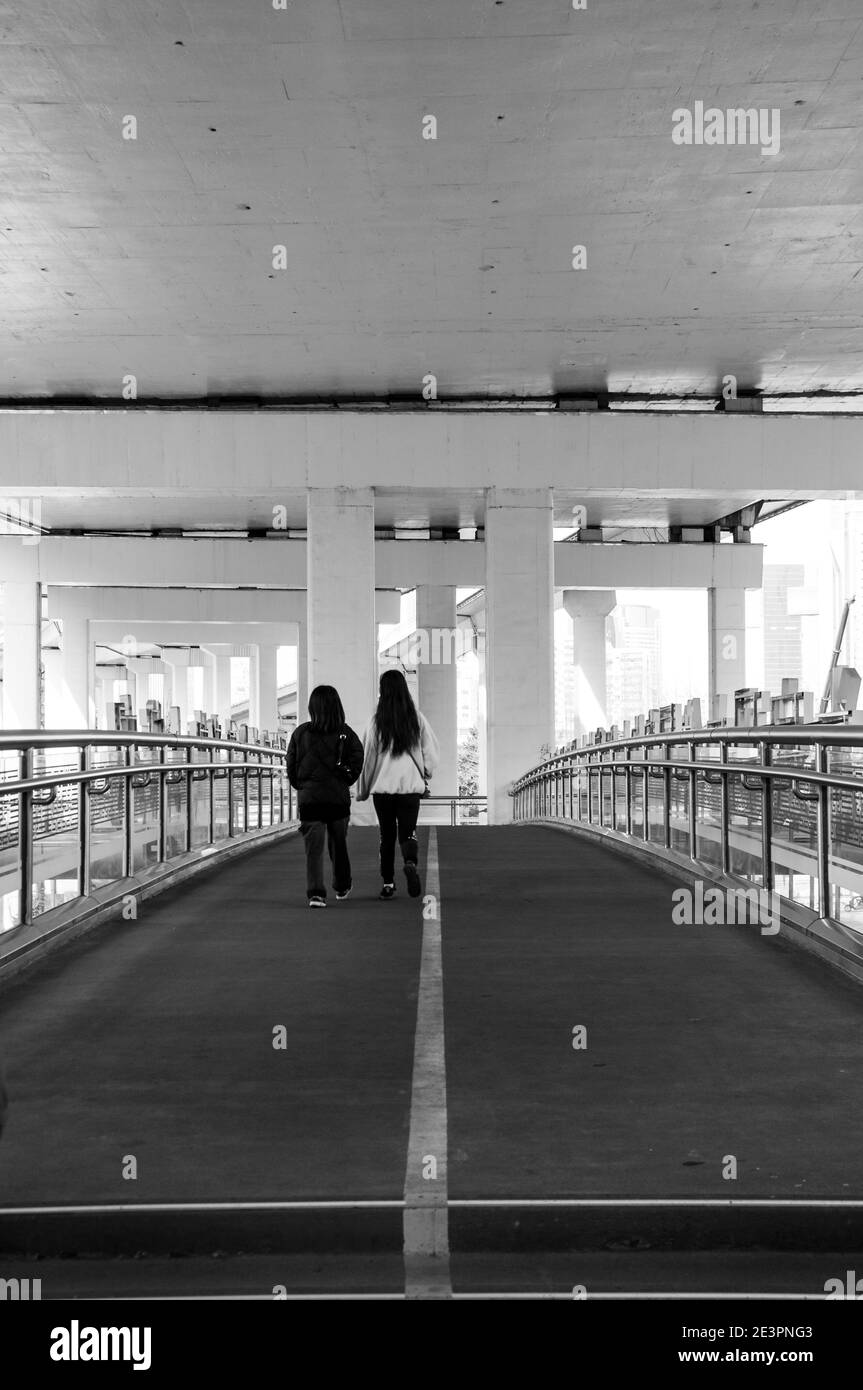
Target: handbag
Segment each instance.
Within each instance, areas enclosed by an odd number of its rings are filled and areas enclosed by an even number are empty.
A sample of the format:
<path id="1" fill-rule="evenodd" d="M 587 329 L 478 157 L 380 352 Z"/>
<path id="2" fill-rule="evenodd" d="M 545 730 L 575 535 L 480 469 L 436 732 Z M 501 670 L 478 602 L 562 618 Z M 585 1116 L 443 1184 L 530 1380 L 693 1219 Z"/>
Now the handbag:
<path id="1" fill-rule="evenodd" d="M 411 751 L 409 755 L 423 778 L 424 784 L 424 790 L 421 794 L 421 798 L 426 798 L 431 795 L 431 791 L 428 778 L 423 767 L 422 768 Z"/>

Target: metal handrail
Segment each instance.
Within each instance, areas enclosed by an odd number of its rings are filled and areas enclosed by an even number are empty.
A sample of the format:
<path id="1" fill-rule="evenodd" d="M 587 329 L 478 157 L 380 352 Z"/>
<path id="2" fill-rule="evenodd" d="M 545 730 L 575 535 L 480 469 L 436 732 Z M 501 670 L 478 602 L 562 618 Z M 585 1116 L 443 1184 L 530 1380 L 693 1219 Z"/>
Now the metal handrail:
<path id="1" fill-rule="evenodd" d="M 863 887 L 863 765 L 859 776 L 846 770 L 827 771 L 830 752 L 863 753 L 863 727 L 843 725 L 796 725 L 670 731 L 590 743 L 560 750 L 519 778 L 511 787 L 515 819 L 580 823 L 613 837 L 641 844 L 659 854 L 681 853 L 706 873 L 716 873 L 718 863 L 723 874 L 773 891 L 777 877 L 786 883 L 793 902 L 795 875 L 809 884 L 811 905 L 819 917 L 863 933 L 863 919 L 850 924 L 843 916 L 852 912 L 852 886 L 858 877 Z M 783 826 L 802 829 L 804 841 L 774 834 L 777 807 Z M 742 787 L 756 800 L 743 811 L 733 803 L 732 789 Z M 729 759 L 729 750 L 738 744 L 754 749 L 756 758 Z M 782 752 L 789 747 L 801 749 L 804 760 L 783 761 Z M 733 837 L 751 831 L 753 846 L 732 843 Z M 707 747 L 718 751 L 718 757 L 697 757 Z M 812 851 L 812 864 L 799 848 L 802 842 Z M 862 799 L 849 809 L 848 795 Z"/>
<path id="2" fill-rule="evenodd" d="M 145 812 L 139 828 L 145 833 L 137 849 L 150 857 L 149 864 L 164 864 L 176 855 L 234 842 L 255 831 L 293 822 L 295 794 L 286 777 L 287 747 L 202 737 L 84 730 L 34 730 L 0 734 L 0 753 L 16 755 L 18 776 L 0 781 L 0 809 L 6 837 L 17 828 L 15 861 L 0 869 L 0 932 L 4 936 L 28 925 L 54 904 L 40 901 L 39 888 L 61 878 L 75 883 L 74 898 L 88 898 L 94 877 L 117 884 L 137 873 L 135 808 L 141 793 Z M 93 856 L 99 824 L 108 823 L 112 842 L 107 868 L 99 876 Z M 51 749 L 68 751 L 71 767 L 34 769 L 35 754 Z M 52 844 L 61 861 L 36 881 L 35 847 Z M 91 751 L 107 747 L 120 751 L 123 762 L 90 766 Z M 158 758 L 135 760 L 135 749 L 144 747 L 158 752 Z M 223 788 L 225 816 L 218 817 L 215 788 Z M 172 788 L 179 787 L 181 800 L 172 818 Z M 250 827 L 250 806 L 254 800 L 257 824 Z M 60 788 L 68 788 L 73 797 L 57 799 Z M 58 811 L 63 823 L 51 830 L 51 821 Z M 70 834 L 78 837 L 75 851 L 69 851 Z M 4 932 L 3 921 L 11 918 L 11 924 Z"/>

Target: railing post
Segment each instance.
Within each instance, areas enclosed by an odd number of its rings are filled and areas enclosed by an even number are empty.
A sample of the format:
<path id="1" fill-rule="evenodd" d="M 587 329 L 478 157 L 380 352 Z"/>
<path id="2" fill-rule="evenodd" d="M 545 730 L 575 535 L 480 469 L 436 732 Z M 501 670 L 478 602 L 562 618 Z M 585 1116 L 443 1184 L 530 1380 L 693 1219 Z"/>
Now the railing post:
<path id="1" fill-rule="evenodd" d="M 269 786 L 269 828 L 272 828 L 274 822 L 275 798 L 274 775 L 277 764 L 276 765 L 275 754 L 268 754 L 268 765 L 270 769 L 268 778 Z"/>
<path id="2" fill-rule="evenodd" d="M 242 756 L 244 765 L 242 770 L 243 784 L 243 834 L 248 833 L 249 825 L 249 760 L 248 751 L 244 750 Z"/>
<path id="3" fill-rule="evenodd" d="M 773 884 L 772 851 L 772 783 L 770 778 L 766 776 L 762 778 L 762 885 L 766 891 L 772 890 Z M 772 751 L 771 745 L 766 741 L 759 744 L 760 763 L 766 768 L 772 765 L 771 755 Z"/>
<path id="4" fill-rule="evenodd" d="M 208 772 L 208 793 L 209 797 L 208 818 L 208 844 L 212 846 L 215 842 L 215 769 L 211 766 Z M 222 752 L 210 747 L 208 761 L 213 764 L 216 760 L 217 752 Z"/>
<path id="5" fill-rule="evenodd" d="M 643 790 L 643 840 L 649 841 L 649 799 L 650 769 L 646 766 L 642 768 Z M 647 762 L 647 748 L 642 744 L 641 749 L 642 758 Z"/>
<path id="6" fill-rule="evenodd" d="M 159 749 L 159 788 L 158 863 L 165 864 L 167 857 L 167 813 L 168 787 L 165 769 L 167 765 L 166 758 L 166 747 L 163 743 Z"/>
<path id="7" fill-rule="evenodd" d="M 91 836 L 89 782 L 82 780 L 79 785 L 80 789 L 79 800 L 79 866 L 81 885 L 81 895 L 85 898 L 90 895 L 91 881 L 90 869 L 91 851 Z M 79 772 L 86 772 L 89 768 L 89 750 L 86 744 L 79 749 Z"/>
<path id="8" fill-rule="evenodd" d="M 826 919 L 831 917 L 830 870 L 830 790 L 828 786 L 818 783 L 818 815 L 817 838 L 819 889 L 819 916 Z M 816 744 L 816 768 L 819 773 L 827 775 L 827 747 L 823 744 Z"/>
<path id="9" fill-rule="evenodd" d="M 688 781 L 689 791 L 689 833 L 690 857 L 693 861 L 697 861 L 698 854 L 697 837 L 697 769 L 693 767 L 689 769 Z M 690 763 L 696 761 L 696 745 L 694 741 L 687 744 Z"/>
<path id="10" fill-rule="evenodd" d="M 721 777 L 720 788 L 720 826 L 721 848 L 721 869 L 724 874 L 728 874 L 730 870 L 730 845 L 729 841 L 730 831 L 729 824 L 730 814 L 729 775 L 727 771 L 727 745 L 724 739 L 719 743 Z"/>
<path id="11" fill-rule="evenodd" d="M 628 745 L 624 750 L 624 767 L 626 810 L 625 823 L 626 833 L 629 838 L 632 834 L 631 793 L 631 769 L 629 765 L 631 754 L 631 750 Z"/>
<path id="12" fill-rule="evenodd" d="M 665 758 L 664 779 L 664 848 L 669 851 L 671 847 L 671 813 L 672 809 L 671 800 L 672 781 L 671 774 L 671 743 L 667 742 L 663 745 Z"/>
<path id="13" fill-rule="evenodd" d="M 131 774 L 124 779 L 125 785 L 124 808 L 125 808 L 124 827 L 123 878 L 132 877 L 134 870 L 134 842 L 133 795 L 132 778 Z M 135 744 L 127 744 L 124 749 L 124 763 L 127 768 L 133 768 L 135 759 Z"/>
<path id="14" fill-rule="evenodd" d="M 31 924 L 33 905 L 33 836 L 32 791 L 23 791 L 20 796 L 19 825 L 20 887 L 20 905 L 19 916 L 21 925 L 25 926 Z M 28 780 L 32 777 L 33 759 L 32 749 L 28 748 L 21 751 L 19 759 L 19 776 L 21 780 Z"/>
<path id="15" fill-rule="evenodd" d="M 185 849 L 188 853 L 192 849 L 193 831 L 193 777 L 192 772 L 194 748 L 189 744 L 186 749 L 186 789 L 187 793 L 186 802 L 186 837 Z"/>

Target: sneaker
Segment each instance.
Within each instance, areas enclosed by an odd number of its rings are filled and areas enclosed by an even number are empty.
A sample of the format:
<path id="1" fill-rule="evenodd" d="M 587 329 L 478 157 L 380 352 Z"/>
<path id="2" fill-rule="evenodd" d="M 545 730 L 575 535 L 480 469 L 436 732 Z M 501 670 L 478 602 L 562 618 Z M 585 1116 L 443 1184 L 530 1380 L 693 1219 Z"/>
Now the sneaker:
<path id="1" fill-rule="evenodd" d="M 311 908 L 326 908 L 326 900 L 322 897 L 318 895 L 309 897 L 308 906 Z"/>
<path id="2" fill-rule="evenodd" d="M 335 893 L 336 900 L 344 900 L 349 897 L 351 892 L 351 888 L 347 888 L 347 889 L 339 891 Z"/>
<path id="3" fill-rule="evenodd" d="M 382 899 L 391 899 L 395 894 L 395 886 L 392 884 L 384 884 L 381 889 L 379 896 Z"/>
<path id="4" fill-rule="evenodd" d="M 414 897 L 420 896 L 422 890 L 421 886 L 421 882 L 417 865 L 411 861 L 407 861 L 404 866 L 404 870 L 407 882 L 409 896 Z"/>

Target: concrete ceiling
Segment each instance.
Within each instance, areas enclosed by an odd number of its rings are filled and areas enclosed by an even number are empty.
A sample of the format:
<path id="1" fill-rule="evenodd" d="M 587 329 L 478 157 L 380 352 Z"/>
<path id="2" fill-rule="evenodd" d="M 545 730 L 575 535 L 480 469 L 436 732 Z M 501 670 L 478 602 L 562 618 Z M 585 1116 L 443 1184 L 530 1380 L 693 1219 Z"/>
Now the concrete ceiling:
<path id="1" fill-rule="evenodd" d="M 439 395 L 512 395 L 591 391 L 712 392 L 725 372 L 766 391 L 863 390 L 863 11 L 859 0 L 596 0 L 581 12 L 560 0 L 293 0 L 281 11 L 261 0 L 41 0 L 0 10 L 0 155 L 4 193 L 0 226 L 0 397 L 121 395 L 123 375 L 133 373 L 140 398 L 246 393 L 299 397 L 418 395 L 426 372 L 437 375 Z M 700 99 L 709 105 L 780 108 L 782 149 L 772 157 L 750 147 L 680 147 L 671 142 L 671 111 Z M 587 246 L 587 270 L 571 270 L 572 245 Z M 287 270 L 273 270 L 272 248 L 287 247 Z M 438 139 L 422 139 L 422 119 L 436 116 Z M 122 121 L 137 118 L 137 140 L 122 139 Z"/>

